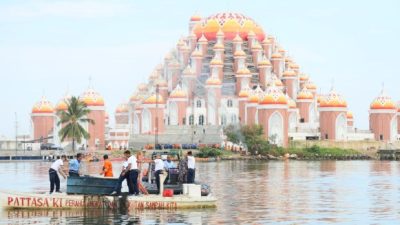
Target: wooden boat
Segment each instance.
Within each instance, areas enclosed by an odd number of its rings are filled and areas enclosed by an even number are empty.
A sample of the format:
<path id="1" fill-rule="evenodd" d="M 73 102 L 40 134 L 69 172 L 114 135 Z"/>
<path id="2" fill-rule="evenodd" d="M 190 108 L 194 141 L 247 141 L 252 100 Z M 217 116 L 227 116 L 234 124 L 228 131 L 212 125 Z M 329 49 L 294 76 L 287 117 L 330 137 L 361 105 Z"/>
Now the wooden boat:
<path id="1" fill-rule="evenodd" d="M 163 185 L 165 189 L 171 189 L 173 190 L 175 195 L 179 195 L 183 193 L 183 185 L 180 183 L 175 183 L 173 184 L 167 183 Z M 158 192 L 157 187 L 155 183 L 142 182 L 143 186 L 145 187 L 149 194 L 157 194 Z M 201 185 L 201 195 L 204 196 L 208 196 L 210 193 L 210 187 L 206 184 L 195 183 Z"/>
<path id="2" fill-rule="evenodd" d="M 109 195 L 113 190 L 117 184 L 118 182 L 118 178 L 95 177 L 91 176 L 79 176 L 81 177 L 75 176 L 77 177 L 70 176 L 67 180 L 67 194 L 72 194 L 95 195 Z"/>
<path id="3" fill-rule="evenodd" d="M 146 196 L 129 196 L 127 199 L 127 206 L 129 210 L 152 209 L 174 209 L 197 208 L 216 208 L 216 198 L 210 195 L 208 196 L 191 197 L 191 196 L 182 195 L 171 197 L 163 197 L 159 195 L 148 195 Z"/>

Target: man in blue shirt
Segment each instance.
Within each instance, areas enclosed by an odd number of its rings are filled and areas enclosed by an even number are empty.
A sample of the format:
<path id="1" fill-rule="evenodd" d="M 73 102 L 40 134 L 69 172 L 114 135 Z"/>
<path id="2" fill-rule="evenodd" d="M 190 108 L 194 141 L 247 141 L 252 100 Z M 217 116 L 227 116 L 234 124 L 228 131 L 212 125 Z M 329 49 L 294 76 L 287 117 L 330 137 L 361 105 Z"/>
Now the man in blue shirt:
<path id="1" fill-rule="evenodd" d="M 80 167 L 80 163 L 83 157 L 83 155 L 82 153 L 78 153 L 75 159 L 70 160 L 69 165 L 69 176 L 72 177 L 80 176 L 79 171 Z"/>
<path id="2" fill-rule="evenodd" d="M 164 162 L 164 167 L 168 170 L 172 168 L 176 168 L 176 166 L 172 160 L 171 161 L 171 156 L 167 156 L 167 160 L 165 161 Z"/>

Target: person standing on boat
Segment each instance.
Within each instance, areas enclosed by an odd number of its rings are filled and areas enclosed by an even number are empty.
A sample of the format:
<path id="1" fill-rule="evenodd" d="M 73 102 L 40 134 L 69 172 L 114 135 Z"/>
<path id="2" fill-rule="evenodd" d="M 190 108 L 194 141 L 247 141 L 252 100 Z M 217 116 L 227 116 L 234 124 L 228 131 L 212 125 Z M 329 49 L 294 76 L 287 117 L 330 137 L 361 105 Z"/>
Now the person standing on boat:
<path id="1" fill-rule="evenodd" d="M 160 194 L 160 174 L 162 174 L 164 170 L 164 163 L 162 159 L 161 160 L 160 155 L 157 155 L 155 161 L 154 159 L 155 167 L 155 174 L 157 189 L 157 193 Z"/>
<path id="2" fill-rule="evenodd" d="M 178 176 L 178 181 L 181 183 L 187 183 L 187 175 L 188 171 L 187 160 L 187 156 L 185 157 L 181 157 L 183 158 L 179 161 L 178 168 L 179 173 Z"/>
<path id="3" fill-rule="evenodd" d="M 139 195 L 138 182 L 138 176 L 139 172 L 137 164 L 137 158 L 134 156 L 136 155 L 131 155 L 128 159 L 128 166 L 127 170 L 129 171 L 129 179 L 128 186 L 129 188 L 129 183 L 131 183 L 131 187 L 129 191 L 129 195 Z M 130 155 L 130 151 L 128 149 L 125 153 Z"/>
<path id="4" fill-rule="evenodd" d="M 52 194 L 54 190 L 54 186 L 55 188 L 57 193 L 61 193 L 60 188 L 60 180 L 58 175 L 58 171 L 66 180 L 67 175 L 64 173 L 63 168 L 64 162 L 68 161 L 66 155 L 62 155 L 61 158 L 52 163 L 50 168 L 49 170 L 50 188 L 50 194 Z"/>
<path id="5" fill-rule="evenodd" d="M 100 175 L 103 175 L 104 173 L 104 177 L 113 177 L 113 173 L 112 164 L 110 160 L 109 161 L 108 156 L 106 153 L 103 157 L 104 161 L 102 173 L 101 171 Z"/>
<path id="6" fill-rule="evenodd" d="M 76 159 L 74 159 L 70 160 L 69 165 L 69 176 L 72 177 L 79 177 L 80 175 L 79 171 L 80 167 L 80 164 L 83 157 L 83 155 L 82 153 L 78 153 L 76 156 Z"/>
<path id="7" fill-rule="evenodd" d="M 113 193 L 112 191 L 111 195 L 117 195 L 121 194 L 121 190 L 123 181 L 126 179 L 128 184 L 128 187 L 130 187 L 129 182 L 129 171 L 127 171 L 128 163 L 128 158 L 126 154 L 124 154 L 124 157 L 125 161 L 124 161 L 122 166 L 122 170 L 119 177 L 117 185 L 114 188 Z"/>
<path id="8" fill-rule="evenodd" d="M 187 156 L 188 173 L 187 178 L 187 183 L 190 183 L 188 184 L 194 183 L 195 177 L 195 158 L 192 154 L 192 151 L 188 151 Z"/>

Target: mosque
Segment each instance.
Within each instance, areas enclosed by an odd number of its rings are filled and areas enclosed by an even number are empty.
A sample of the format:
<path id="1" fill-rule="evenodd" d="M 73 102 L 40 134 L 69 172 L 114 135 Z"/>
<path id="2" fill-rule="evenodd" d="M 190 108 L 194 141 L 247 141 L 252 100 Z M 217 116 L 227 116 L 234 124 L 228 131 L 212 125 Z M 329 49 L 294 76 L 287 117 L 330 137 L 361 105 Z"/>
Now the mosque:
<path id="1" fill-rule="evenodd" d="M 287 147 L 291 140 L 322 140 L 345 141 L 363 140 L 392 141 L 397 140 L 400 129 L 398 118 L 400 114 L 394 101 L 382 91 L 370 104 L 370 130 L 359 130 L 354 127 L 352 114 L 344 97 L 332 89 L 327 93 L 318 93 L 316 85 L 272 35 L 265 32 L 259 24 L 243 14 L 226 12 L 203 18 L 195 14 L 189 19 L 188 35 L 179 39 L 175 47 L 165 55 L 163 63 L 156 66 L 149 76 L 147 83 L 139 84 L 127 102 L 121 103 L 115 110 L 115 125 L 110 127 L 103 97 L 91 88 L 83 92 L 80 97 L 91 110 L 89 118 L 95 120 L 95 124 L 84 124 L 92 137 L 85 144 L 91 149 L 138 147 L 154 142 L 174 144 L 197 143 L 220 143 L 223 139 L 223 127 L 232 124 L 250 125 L 259 123 L 264 128 L 265 138 L 277 145 Z M 31 117 L 33 138 L 38 139 L 43 137 L 54 136 L 54 142 L 59 143 L 57 133 L 61 127 L 57 125 L 58 118 L 55 112 L 66 109 L 66 102 L 69 96 L 65 95 L 55 107 L 44 97 L 33 107 Z"/>

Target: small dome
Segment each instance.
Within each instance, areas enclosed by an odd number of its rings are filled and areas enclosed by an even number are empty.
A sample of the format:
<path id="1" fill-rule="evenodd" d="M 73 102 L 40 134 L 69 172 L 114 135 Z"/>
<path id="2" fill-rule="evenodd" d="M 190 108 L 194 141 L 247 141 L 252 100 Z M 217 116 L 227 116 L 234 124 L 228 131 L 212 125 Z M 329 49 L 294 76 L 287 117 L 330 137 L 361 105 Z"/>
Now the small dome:
<path id="1" fill-rule="evenodd" d="M 154 85 L 158 85 L 160 87 L 168 87 L 168 85 L 167 81 L 163 78 L 159 78 L 155 81 Z"/>
<path id="2" fill-rule="evenodd" d="M 138 85 L 138 90 L 141 92 L 147 92 L 148 90 L 147 84 L 143 83 L 142 83 Z"/>
<path id="3" fill-rule="evenodd" d="M 168 63 L 168 67 L 172 69 L 179 69 L 180 68 L 180 64 L 176 59 L 172 59 L 170 63 Z"/>
<path id="4" fill-rule="evenodd" d="M 129 101 L 132 102 L 140 101 L 141 100 L 137 92 L 134 92 L 131 96 Z"/>
<path id="5" fill-rule="evenodd" d="M 284 86 L 281 80 L 275 75 L 274 76 L 273 74 L 272 79 L 269 83 L 269 85 L 273 86 L 272 85 L 279 87 L 283 87 Z"/>
<path id="6" fill-rule="evenodd" d="M 124 103 L 122 103 L 118 105 L 115 111 L 117 113 L 125 113 L 129 112 L 129 109 L 128 104 Z"/>
<path id="7" fill-rule="evenodd" d="M 198 43 L 208 43 L 208 41 L 206 37 L 205 38 L 204 34 L 202 34 L 198 41 Z"/>
<path id="8" fill-rule="evenodd" d="M 271 56 L 272 59 L 281 59 L 282 57 L 282 55 L 281 54 L 276 52 L 277 53 L 273 53 Z"/>
<path id="9" fill-rule="evenodd" d="M 289 57 L 286 57 L 285 60 L 286 63 L 291 63 L 292 61 L 293 60 Z"/>
<path id="10" fill-rule="evenodd" d="M 282 54 L 286 53 L 286 49 L 285 51 L 284 49 L 280 47 L 278 50 L 278 52 Z"/>
<path id="11" fill-rule="evenodd" d="M 264 95 L 259 103 L 259 104 L 264 105 L 286 105 L 288 104 L 288 100 L 285 94 L 279 88 L 274 85 L 272 85 L 267 88 Z"/>
<path id="12" fill-rule="evenodd" d="M 249 69 L 245 66 L 246 67 L 241 68 L 237 70 L 236 75 L 251 75 L 251 73 Z"/>
<path id="13" fill-rule="evenodd" d="M 310 91 L 305 87 L 298 93 L 297 98 L 297 100 L 306 100 L 313 99 L 314 97 L 311 91 Z"/>
<path id="14" fill-rule="evenodd" d="M 191 57 L 196 58 L 202 58 L 203 57 L 203 53 L 198 49 L 196 49 L 196 50 L 192 52 Z"/>
<path id="15" fill-rule="evenodd" d="M 250 103 L 259 103 L 260 98 L 264 95 L 264 92 L 259 85 L 255 88 L 257 89 L 251 90 L 250 89 L 249 94 L 248 101 Z"/>
<path id="16" fill-rule="evenodd" d="M 259 62 L 258 62 L 257 66 L 260 67 L 264 67 L 271 66 L 271 64 L 269 60 L 267 59 L 265 55 L 264 55 L 261 61 Z"/>
<path id="17" fill-rule="evenodd" d="M 303 73 L 304 74 L 301 74 L 299 78 L 300 80 L 300 81 L 304 82 L 308 80 L 309 80 L 309 76 L 308 75 Z"/>
<path id="18" fill-rule="evenodd" d="M 261 51 L 263 49 L 261 45 L 260 46 L 259 42 L 256 42 L 252 45 L 251 50 L 254 51 Z"/>
<path id="19" fill-rule="evenodd" d="M 183 70 L 182 75 L 185 76 L 194 76 L 195 74 L 195 72 L 192 67 L 188 64 L 186 68 Z"/>
<path id="20" fill-rule="evenodd" d="M 186 91 L 182 89 L 180 85 L 177 85 L 176 87 L 171 93 L 169 97 L 172 98 L 186 98 L 187 96 Z"/>
<path id="21" fill-rule="evenodd" d="M 239 44 L 243 43 L 243 41 L 239 34 L 237 33 L 234 39 L 233 40 L 234 45 L 235 44 Z"/>
<path id="22" fill-rule="evenodd" d="M 288 70 L 284 71 L 282 76 L 285 77 L 292 77 L 296 76 L 296 73 L 292 70 Z"/>
<path id="23" fill-rule="evenodd" d="M 217 77 L 212 76 L 210 77 L 206 80 L 206 85 L 220 85 L 222 84 L 221 80 Z"/>
<path id="24" fill-rule="evenodd" d="M 150 74 L 149 79 L 149 80 L 153 81 L 157 79 L 159 76 L 158 72 L 156 71 L 158 70 L 155 70 Z"/>
<path id="25" fill-rule="evenodd" d="M 236 50 L 234 53 L 234 57 L 246 57 L 246 53 L 242 50 Z"/>
<path id="26" fill-rule="evenodd" d="M 318 88 L 317 87 L 312 81 L 308 81 L 305 85 L 305 87 L 309 90 L 314 91 Z"/>
<path id="27" fill-rule="evenodd" d="M 215 66 L 219 66 L 223 65 L 223 63 L 221 59 L 215 57 L 211 60 L 210 65 Z"/>
<path id="28" fill-rule="evenodd" d="M 71 98 L 71 95 L 67 94 L 57 103 L 56 107 L 56 111 L 64 111 L 68 109 L 68 102 Z"/>
<path id="29" fill-rule="evenodd" d="M 223 50 L 224 49 L 224 45 L 221 43 L 216 43 L 213 47 L 214 50 Z"/>
<path id="30" fill-rule="evenodd" d="M 35 104 L 32 109 L 32 113 L 34 114 L 47 113 L 52 113 L 54 112 L 54 108 L 51 102 L 47 100 L 45 96 L 43 96 L 40 101 Z"/>
<path id="31" fill-rule="evenodd" d="M 239 92 L 238 97 L 242 98 L 246 98 L 249 97 L 250 88 L 247 86 L 246 87 L 242 87 L 241 91 Z"/>
<path id="32" fill-rule="evenodd" d="M 353 118 L 353 113 L 351 111 L 347 111 L 347 112 L 346 116 L 348 120 L 352 120 L 354 117 Z"/>
<path id="33" fill-rule="evenodd" d="M 270 45 L 271 43 L 271 42 L 268 38 L 264 38 L 263 42 L 262 40 L 262 45 Z"/>
<path id="34" fill-rule="evenodd" d="M 80 99 L 88 106 L 104 106 L 104 100 L 102 96 L 97 92 L 94 90 L 90 88 L 89 87 L 80 97 Z"/>
<path id="35" fill-rule="evenodd" d="M 180 48 L 181 51 L 184 52 L 190 52 L 191 49 L 190 48 L 185 41 L 184 43 Z"/>
<path id="36" fill-rule="evenodd" d="M 333 89 L 328 93 L 330 94 L 323 96 L 320 102 L 320 107 L 325 108 L 329 107 L 329 108 L 333 107 L 338 108 L 345 108 L 347 107 L 347 103 L 344 98 L 341 95 L 337 94 Z"/>
<path id="37" fill-rule="evenodd" d="M 200 19 L 202 19 L 200 15 L 196 13 L 197 14 L 195 14 L 190 17 L 190 21 L 193 22 L 197 22 L 202 20 Z"/>
<path id="38" fill-rule="evenodd" d="M 300 68 L 298 64 L 294 63 L 291 63 L 289 67 L 292 69 L 294 69 L 298 70 Z"/>
<path id="39" fill-rule="evenodd" d="M 169 61 L 173 59 L 173 57 L 171 53 L 167 53 L 164 58 L 164 60 Z"/>
<path id="40" fill-rule="evenodd" d="M 397 109 L 395 103 L 390 96 L 386 95 L 386 94 L 383 89 L 379 96 L 375 98 L 372 102 L 370 106 L 370 109 L 388 109 L 392 110 L 393 109 Z"/>
<path id="41" fill-rule="evenodd" d="M 151 96 L 146 99 L 143 103 L 144 104 L 164 104 L 164 100 L 162 96 L 160 94 L 156 95 L 157 94 L 152 94 Z"/>

